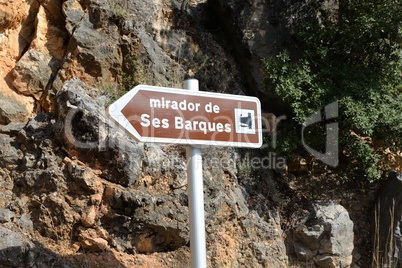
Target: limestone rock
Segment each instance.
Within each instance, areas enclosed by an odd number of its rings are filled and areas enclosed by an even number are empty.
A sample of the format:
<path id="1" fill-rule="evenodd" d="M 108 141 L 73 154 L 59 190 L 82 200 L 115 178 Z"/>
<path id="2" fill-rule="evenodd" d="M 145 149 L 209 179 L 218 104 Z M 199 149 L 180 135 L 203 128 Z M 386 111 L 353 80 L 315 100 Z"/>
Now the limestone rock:
<path id="1" fill-rule="evenodd" d="M 129 252 L 139 247 L 147 253 L 154 252 L 175 250 L 188 243 L 189 239 L 188 228 L 188 220 L 187 207 L 185 206 L 186 196 L 184 190 L 179 189 L 168 195 L 154 196 L 141 187 L 143 190 L 130 191 L 122 190 L 116 188 L 108 190 L 112 196 L 111 205 L 112 209 L 121 217 L 110 214 L 106 215 L 103 221 L 107 227 L 109 232 L 114 236 L 117 244 L 125 251 Z M 134 224 L 134 228 L 129 236 L 115 230 L 125 230 L 127 225 Z"/>
<path id="2" fill-rule="evenodd" d="M 0 263 L 7 266 L 12 267 L 22 267 L 25 262 L 26 254 L 25 254 L 29 249 L 32 245 L 25 237 L 6 228 L 0 226 Z"/>
<path id="3" fill-rule="evenodd" d="M 244 236 L 252 240 L 249 243 L 250 249 L 257 253 L 253 256 L 259 265 L 255 266 L 262 267 L 285 267 L 288 260 L 286 253 L 286 248 L 282 238 L 283 234 L 279 222 L 279 215 L 270 215 L 270 222 L 264 221 L 254 210 L 242 220 L 241 225 L 246 231 Z M 245 264 L 253 263 L 246 260 Z"/>
<path id="4" fill-rule="evenodd" d="M 297 260 L 301 263 L 306 263 L 312 267 L 328 267 L 345 268 L 350 266 L 352 262 L 352 254 L 354 246 L 353 241 L 354 236 L 353 229 L 353 222 L 350 220 L 349 215 L 345 208 L 333 201 L 314 201 L 312 205 L 310 213 L 303 224 L 298 225 L 291 232 L 287 239 L 288 245 L 293 248 L 293 252 Z"/>
<path id="5" fill-rule="evenodd" d="M 90 229 L 80 229 L 79 231 L 78 240 L 81 244 L 81 245 L 84 250 L 93 251 L 101 251 L 105 250 L 109 248 L 108 241 L 103 238 L 99 236 L 98 232 L 94 229 L 88 228 Z"/>
<path id="6" fill-rule="evenodd" d="M 96 210 L 94 206 L 92 206 L 85 212 L 84 212 L 81 218 L 81 222 L 83 226 L 87 227 L 91 227 L 95 224 L 96 216 Z"/>
<path id="7" fill-rule="evenodd" d="M 28 50 L 18 62 L 13 72 L 14 79 L 13 80 L 13 86 L 21 93 L 25 95 L 33 96 L 36 100 L 40 100 L 42 95 L 49 83 L 51 76 L 53 72 L 51 65 L 51 57 L 34 50 Z"/>
<path id="8" fill-rule="evenodd" d="M 26 124 L 24 123 L 18 123 L 12 122 L 2 127 L 0 130 L 1 133 L 7 134 L 11 136 L 14 136 L 25 127 Z"/>
<path id="9" fill-rule="evenodd" d="M 20 151 L 18 147 L 12 145 L 15 140 L 9 136 L 4 134 L 0 134 L 0 167 L 6 167 L 9 165 L 16 165 L 20 163 L 22 154 L 21 149 Z"/>
<path id="10" fill-rule="evenodd" d="M 77 79 L 65 83 L 64 88 L 57 93 L 56 100 L 59 106 L 58 119 L 58 123 L 55 127 L 59 139 L 70 151 L 72 155 L 79 156 L 80 160 L 91 163 L 99 169 L 103 170 L 102 177 L 115 182 L 128 186 L 134 183 L 141 173 L 142 168 L 142 164 L 141 160 L 144 154 L 144 146 L 137 143 L 132 139 L 127 137 L 105 114 L 105 108 L 98 102 L 86 94 L 94 90 Z M 96 160 L 93 155 L 96 152 L 97 156 Z"/>
<path id="11" fill-rule="evenodd" d="M 30 217 L 31 216 L 27 214 L 23 214 L 16 222 L 16 224 L 20 226 L 22 228 L 28 231 L 32 231 L 34 230 L 33 223 Z"/>
<path id="12" fill-rule="evenodd" d="M 10 2 L 6 0 L 1 0 L 0 3 L 0 31 L 2 32 L 6 29 L 14 29 L 18 27 L 21 22 L 25 17 L 25 11 L 26 5 L 27 4 L 22 1 Z"/>
<path id="13" fill-rule="evenodd" d="M 25 105 L 15 98 L 11 96 L 5 96 L 0 92 L 0 123 L 21 122 L 25 122 L 30 114 Z"/>
<path id="14" fill-rule="evenodd" d="M 68 39 L 68 35 L 65 30 L 65 24 L 63 15 L 61 11 L 62 7 L 62 0 L 56 0 L 50 1 L 46 0 L 40 7 L 36 15 L 35 26 L 35 34 L 30 45 L 29 50 L 35 50 L 51 58 L 50 65 L 59 67 L 59 63 L 64 57 L 66 50 L 65 44 Z"/>
<path id="15" fill-rule="evenodd" d="M 70 0 L 63 3 L 63 13 L 66 17 L 66 28 L 70 37 L 67 51 L 61 68 L 57 75 L 53 84 L 53 94 L 62 88 L 64 82 L 76 77 L 89 84 L 95 85 L 97 83 L 113 84 L 120 72 L 123 59 L 119 43 L 119 34 L 117 26 L 108 19 L 99 9 L 96 4 L 90 6 L 90 12 L 83 12 L 82 3 Z"/>
<path id="16" fill-rule="evenodd" d="M 47 249 L 40 247 L 21 233 L 15 232 L 0 225 L 0 262 L 2 267 L 45 267 L 66 268 L 70 267 L 72 268 L 77 267 L 65 261 Z"/>
<path id="17" fill-rule="evenodd" d="M 47 19 L 50 21 L 56 22 L 59 24 L 61 24 L 64 20 L 64 18 L 62 12 L 62 5 L 64 1 L 62 0 L 42 0 L 41 3 L 43 7 L 49 15 L 50 18 Z"/>
<path id="18" fill-rule="evenodd" d="M 0 208 L 0 223 L 2 223 L 12 221 L 10 220 L 14 218 L 14 213 L 8 209 L 2 208 Z"/>
<path id="19" fill-rule="evenodd" d="M 105 107 L 98 97 L 102 90 L 88 87 L 101 84 L 105 87 L 126 81 L 130 76 L 136 78 L 130 83 L 148 83 L 179 87 L 186 73 L 203 81 L 202 90 L 243 94 L 246 87 L 237 64 L 244 66 L 248 79 L 258 71 L 254 65 L 248 72 L 249 60 L 254 64 L 265 48 L 258 44 L 265 38 L 254 33 L 254 26 L 266 25 L 263 1 L 247 2 L 235 12 L 243 10 L 241 22 L 246 22 L 248 4 L 254 5 L 251 11 L 257 13 L 241 34 L 247 37 L 248 45 L 253 48 L 251 58 L 247 53 L 232 55 L 241 45 L 236 38 L 228 41 L 237 48 L 226 50 L 222 23 L 216 19 L 210 5 L 213 1 L 198 0 L 194 1 L 117 1 L 124 4 L 124 10 L 113 9 L 115 2 L 108 0 L 66 0 L 14 1 L 16 6 L 25 5 L 24 14 L 27 18 L 13 18 L 14 11 L 2 13 L 4 6 L 10 6 L 10 1 L 0 0 L 0 63 L 6 62 L 8 67 L 0 70 L 1 79 L 14 68 L 14 84 L 18 91 L 36 98 L 36 109 L 55 112 L 38 114 L 26 124 L 11 124 L 0 128 L 0 206 L 7 206 L 23 217 L 13 217 L 26 230 L 34 229 L 34 233 L 54 242 L 79 241 L 72 250 L 104 251 L 110 248 L 129 254 L 159 252 L 152 257 L 159 258 L 174 257 L 167 266 L 173 262 L 180 267 L 188 267 L 189 244 L 186 160 L 181 146 L 137 144 L 104 115 Z M 208 260 L 212 267 L 286 267 L 287 260 L 279 216 L 259 197 L 262 205 L 257 209 L 249 205 L 251 191 L 246 190 L 238 175 L 236 149 L 204 148 L 203 152 L 204 160 L 204 186 L 207 230 Z M 9 265 L 20 267 L 62 267 L 63 256 L 55 257 L 36 245 L 24 254 L 25 259 Z M 0 107 L 0 123 L 27 121 L 28 111 L 19 119 L 12 115 L 23 111 L 14 99 L 7 99 Z M 6 24 L 19 31 L 11 37 L 2 31 Z M 18 53 L 4 52 L 12 43 Z M 5 212 L 3 219 L 8 224 L 11 216 Z M 133 257 L 139 261 L 148 257 L 138 255 Z M 327 258 L 321 257 L 317 262 L 326 263 Z M 0 263 L 8 265 L 8 260 L 0 259 Z M 276 13 L 272 11 L 270 20 L 274 20 Z M 222 260 L 221 256 L 229 256 L 228 260 Z M 8 62 L 7 57 L 19 63 Z M 9 75 L 7 83 L 13 83 Z M 236 1 L 227 1 L 231 6 Z M 16 255 L 21 249 L 15 248 Z M 303 255 L 303 247 L 298 251 Z"/>
<path id="20" fill-rule="evenodd" d="M 5 171 L 0 168 L 0 177 L 2 178 L 0 181 L 0 207 L 6 209 L 12 201 L 13 199 L 13 193 L 12 191 L 14 187 L 14 182 L 10 176 L 9 177 L 8 171 Z M 2 220 L 10 218 L 8 216 L 4 215 Z"/>
<path id="21" fill-rule="evenodd" d="M 108 242 L 105 240 L 101 238 L 93 238 L 89 237 L 87 238 L 82 238 L 81 242 L 83 249 L 90 251 L 102 251 L 108 248 Z"/>
<path id="22" fill-rule="evenodd" d="M 75 28 L 81 20 L 84 17 L 85 13 L 80 3 L 76 0 L 68 0 L 63 3 L 63 13 L 66 18 L 66 27 L 67 31 L 71 34 L 73 33 Z"/>
<path id="23" fill-rule="evenodd" d="M 99 178 L 88 168 L 81 167 L 74 162 L 69 159 L 69 160 L 64 159 L 66 160 L 63 161 L 67 162 L 68 171 L 78 184 L 86 191 L 87 191 L 92 194 L 99 193 L 103 192 L 103 186 Z"/>

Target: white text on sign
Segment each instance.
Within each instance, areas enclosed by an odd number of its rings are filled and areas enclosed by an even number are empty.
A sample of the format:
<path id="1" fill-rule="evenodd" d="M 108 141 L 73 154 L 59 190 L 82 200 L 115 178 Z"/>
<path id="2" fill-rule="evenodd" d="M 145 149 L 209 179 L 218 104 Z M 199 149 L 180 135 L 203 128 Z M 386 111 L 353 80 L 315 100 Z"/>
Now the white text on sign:
<path id="1" fill-rule="evenodd" d="M 232 125 L 228 123 L 225 124 L 212 122 L 193 120 L 185 120 L 184 118 L 176 116 L 174 121 L 174 125 L 175 129 L 184 130 L 182 129 L 193 131 L 199 130 L 206 134 L 209 132 L 223 132 L 230 133 L 232 130 Z M 166 99 L 163 97 L 160 99 L 150 99 L 150 108 L 166 109 L 170 109 L 178 111 L 199 111 L 201 104 L 199 103 L 188 102 L 185 100 L 179 102 Z M 170 126 L 169 120 L 165 118 L 153 118 L 148 114 L 141 114 L 141 125 L 144 127 L 148 127 L 152 125 L 155 128 L 163 128 L 168 129 Z M 205 111 L 208 113 L 220 114 L 220 107 L 210 102 L 204 106 Z"/>

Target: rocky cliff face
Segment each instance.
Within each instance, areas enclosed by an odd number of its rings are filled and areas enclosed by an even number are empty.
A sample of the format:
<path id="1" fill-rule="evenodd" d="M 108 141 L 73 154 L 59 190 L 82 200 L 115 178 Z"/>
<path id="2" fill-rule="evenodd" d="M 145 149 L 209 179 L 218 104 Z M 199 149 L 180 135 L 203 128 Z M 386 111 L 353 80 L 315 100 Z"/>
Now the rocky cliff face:
<path id="1" fill-rule="evenodd" d="M 0 122 L 26 121 L 29 116 L 39 111 L 55 111 L 54 95 L 61 89 L 64 82 L 76 77 L 90 85 L 98 88 L 99 94 L 117 90 L 118 85 L 127 89 L 140 82 L 145 83 L 181 87 L 184 76 L 196 76 L 203 79 L 203 90 L 241 92 L 244 88 L 236 75 L 238 71 L 233 56 L 229 56 L 206 27 L 215 27 L 204 1 L 185 2 L 179 1 L 149 1 L 145 2 L 127 1 L 80 1 L 76 0 L 62 1 L 21 1 L 15 4 L 5 0 L 0 3 L 1 11 L 0 18 L 2 33 L 0 41 L 2 42 L 0 58 L 2 100 L 15 100 L 13 108 L 2 104 Z M 218 88 L 216 85 L 218 81 L 223 82 Z"/>
<path id="2" fill-rule="evenodd" d="M 289 3 L 282 1 L 231 1 L 209 0 L 180 1 L 44 0 L 17 1 L 0 0 L 0 238 L 0 264 L 9 267 L 189 267 L 189 253 L 186 162 L 183 146 L 140 144 L 128 137 L 105 116 L 105 107 L 125 91 L 140 83 L 181 88 L 182 81 L 189 76 L 200 80 L 201 90 L 258 96 L 263 102 L 263 110 L 283 114 L 287 108 L 278 100 L 264 94 L 260 61 L 275 54 L 280 48 L 286 47 L 297 54 L 298 48 L 292 43 L 292 27 L 305 20 L 324 24 L 336 20 L 337 1 L 326 0 Z M 299 178 L 269 169 L 250 166 L 251 157 L 261 157 L 260 152 L 227 148 L 204 148 L 203 157 L 208 267 L 342 267 L 367 263 L 353 247 L 368 244 L 368 234 L 354 234 L 353 229 L 369 230 L 364 215 L 374 197 L 367 198 L 362 206 L 354 207 L 354 201 L 367 193 L 348 195 L 353 190 L 345 186 L 344 195 L 326 191 L 328 185 L 310 183 L 305 186 L 306 167 Z M 318 196 L 338 202 L 308 202 Z"/>
<path id="3" fill-rule="evenodd" d="M 188 220 L 186 183 L 186 161 L 180 148 L 137 143 L 127 138 L 106 117 L 98 101 L 85 94 L 94 90 L 86 86 L 82 81 L 76 79 L 65 84 L 55 97 L 58 108 L 58 117 L 48 113 L 41 113 L 29 119 L 28 123 L 11 123 L 1 129 L 0 139 L 2 146 L 0 157 L 2 186 L 0 219 L 6 236 L 10 236 L 21 252 L 13 252 L 12 259 L 7 255 L 13 245 L 3 240 L 2 262 L 13 266 L 23 266 L 35 262 L 45 265 L 55 264 L 76 265 L 80 268 L 79 262 L 89 258 L 90 266 L 113 267 L 113 261 L 130 262 L 132 266 L 145 263 L 153 267 L 188 267 Z M 279 267 L 284 265 L 287 259 L 278 215 L 267 211 L 264 217 L 248 208 L 246 190 L 238 184 L 236 163 L 237 153 L 230 149 L 209 150 L 204 151 L 204 161 L 214 163 L 204 166 L 206 184 L 205 193 L 206 223 L 208 234 L 208 261 L 211 267 L 230 267 L 253 265 L 263 267 Z M 105 251 L 122 257 L 113 257 L 104 263 L 92 255 L 80 255 L 76 251 L 97 252 Z M 231 160 L 224 167 L 214 161 L 223 158 Z M 54 252 L 46 253 L 39 244 Z M 107 134 L 98 136 L 103 130 Z"/>
<path id="4" fill-rule="evenodd" d="M 2 264 L 17 267 L 41 266 L 82 267 L 83 263 L 90 267 L 133 267 L 144 265 L 151 267 L 189 267 L 186 161 L 181 147 L 139 144 L 126 137 L 105 116 L 104 111 L 110 97 L 138 83 L 143 83 L 180 87 L 185 76 L 199 76 L 204 90 L 239 93 L 244 90 L 234 57 L 227 54 L 213 32 L 220 25 L 214 25 L 207 2 L 158 1 L 138 2 L 118 1 L 68 1 L 21 1 L 20 8 L 6 1 L 0 2 L 2 39 L 1 70 L 1 133 L 0 167 L 1 173 L 1 231 L 6 240 L 2 240 L 0 254 Z M 239 183 L 237 176 L 238 153 L 231 149 L 205 149 L 204 157 L 206 225 L 208 236 L 208 262 L 210 267 L 234 267 L 238 266 L 279 267 L 286 265 L 287 257 L 278 214 L 268 211 L 259 214 L 249 209 L 247 192 Z M 218 159 L 228 159 L 223 168 Z M 91 252 L 105 252 L 98 256 Z"/>

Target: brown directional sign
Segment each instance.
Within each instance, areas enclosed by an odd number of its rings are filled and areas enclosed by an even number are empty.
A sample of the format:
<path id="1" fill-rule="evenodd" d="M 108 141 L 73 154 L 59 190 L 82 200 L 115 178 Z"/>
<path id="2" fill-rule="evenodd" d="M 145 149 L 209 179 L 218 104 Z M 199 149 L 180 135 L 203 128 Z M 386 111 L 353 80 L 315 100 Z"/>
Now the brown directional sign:
<path id="1" fill-rule="evenodd" d="M 177 89 L 140 85 L 134 88 L 107 108 L 108 115 L 137 140 L 141 142 L 175 143 L 180 144 L 249 147 L 259 148 L 262 143 L 260 101 L 254 97 Z"/>

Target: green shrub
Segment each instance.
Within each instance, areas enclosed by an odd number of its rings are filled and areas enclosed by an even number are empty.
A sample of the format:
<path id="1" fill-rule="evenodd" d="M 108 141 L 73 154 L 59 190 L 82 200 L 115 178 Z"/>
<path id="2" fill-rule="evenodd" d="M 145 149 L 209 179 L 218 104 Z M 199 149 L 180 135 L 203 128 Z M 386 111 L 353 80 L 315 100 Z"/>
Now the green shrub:
<path id="1" fill-rule="evenodd" d="M 342 166 L 349 166 L 346 170 L 348 178 L 362 176 L 371 181 L 380 178 L 381 171 L 378 164 L 381 152 L 386 148 L 397 150 L 402 147 L 402 59 L 402 10 L 400 1 L 384 0 L 380 1 L 368 0 L 340 0 L 339 17 L 338 22 L 328 25 L 303 25 L 296 29 L 298 43 L 302 49 L 301 57 L 291 58 L 287 51 L 283 51 L 274 58 L 263 61 L 263 67 L 266 72 L 266 80 L 267 90 L 279 96 L 291 106 L 294 121 L 301 124 L 315 111 L 334 101 L 339 99 L 339 115 L 340 139 L 339 144 L 341 152 L 341 170 L 345 171 Z M 316 132 L 317 137 L 323 139 L 322 132 Z M 374 142 L 382 146 L 373 146 Z"/>
<path id="2" fill-rule="evenodd" d="M 124 57 L 124 61 L 123 66 L 116 77 L 116 81 L 112 83 L 104 82 L 98 84 L 96 88 L 99 88 L 101 94 L 107 96 L 107 100 L 105 106 L 109 105 L 118 99 L 136 86 L 140 84 L 146 84 L 149 80 L 146 75 L 143 68 L 134 57 L 128 54 Z"/>
<path id="3" fill-rule="evenodd" d="M 101 0 L 100 3 L 108 13 L 109 16 L 112 17 L 117 20 L 122 20 L 127 19 L 130 15 L 128 8 L 128 1 L 126 0 Z"/>

